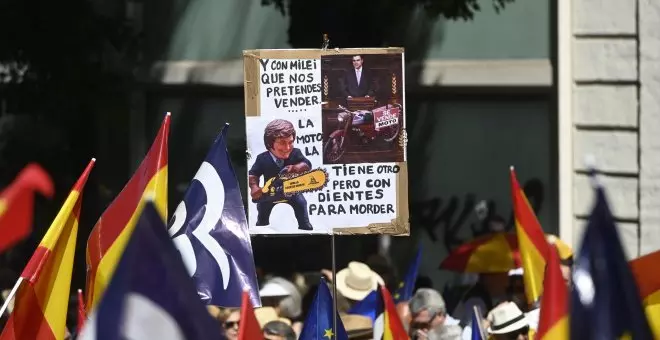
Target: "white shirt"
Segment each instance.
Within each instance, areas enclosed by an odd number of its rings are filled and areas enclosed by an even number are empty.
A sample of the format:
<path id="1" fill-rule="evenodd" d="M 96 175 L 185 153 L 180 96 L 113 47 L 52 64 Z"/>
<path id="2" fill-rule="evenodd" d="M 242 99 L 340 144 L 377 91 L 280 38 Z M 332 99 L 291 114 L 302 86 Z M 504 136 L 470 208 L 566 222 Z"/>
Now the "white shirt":
<path id="1" fill-rule="evenodd" d="M 356 74 L 357 84 L 359 86 L 361 78 L 361 75 L 362 67 L 355 69 Z"/>

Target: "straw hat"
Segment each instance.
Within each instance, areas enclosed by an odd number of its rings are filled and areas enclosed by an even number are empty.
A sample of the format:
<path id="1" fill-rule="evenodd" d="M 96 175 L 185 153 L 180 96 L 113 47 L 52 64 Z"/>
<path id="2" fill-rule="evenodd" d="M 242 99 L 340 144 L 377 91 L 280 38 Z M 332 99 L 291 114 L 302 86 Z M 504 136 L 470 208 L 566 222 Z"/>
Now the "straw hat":
<path id="1" fill-rule="evenodd" d="M 525 315 L 514 302 L 506 302 L 494 308 L 489 314 L 489 318 L 491 321 L 491 325 L 488 329 L 489 334 L 506 334 L 520 329 L 525 327 L 529 327 L 529 321 Z"/>
<path id="2" fill-rule="evenodd" d="M 373 290 L 377 289 L 379 284 L 384 285 L 384 281 L 377 273 L 373 271 L 364 263 L 352 261 L 348 264 L 347 268 L 342 269 L 337 273 L 336 282 L 337 289 L 339 293 L 348 299 L 356 301 L 361 301 Z"/>
<path id="3" fill-rule="evenodd" d="M 347 314 L 340 315 L 343 326 L 349 336 L 349 338 L 356 337 L 367 334 L 371 334 L 373 331 L 373 323 L 371 318 L 361 315 Z"/>
<path id="4" fill-rule="evenodd" d="M 261 328 L 269 322 L 274 321 L 281 321 L 291 326 L 292 322 L 288 318 L 279 317 L 276 311 L 273 307 L 262 307 L 254 309 L 255 316 Z"/>

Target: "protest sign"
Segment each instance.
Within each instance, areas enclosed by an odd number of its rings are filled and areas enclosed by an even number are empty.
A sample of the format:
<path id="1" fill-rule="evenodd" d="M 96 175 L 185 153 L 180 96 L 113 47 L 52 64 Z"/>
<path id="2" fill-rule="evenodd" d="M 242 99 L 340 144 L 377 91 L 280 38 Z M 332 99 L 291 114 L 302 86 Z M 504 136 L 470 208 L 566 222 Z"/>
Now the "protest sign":
<path id="1" fill-rule="evenodd" d="M 258 50 L 244 51 L 245 103 L 248 161 L 248 216 L 251 234 L 382 234 L 409 235 L 408 189 L 406 155 L 403 48 L 385 48 L 380 49 L 313 50 Z"/>

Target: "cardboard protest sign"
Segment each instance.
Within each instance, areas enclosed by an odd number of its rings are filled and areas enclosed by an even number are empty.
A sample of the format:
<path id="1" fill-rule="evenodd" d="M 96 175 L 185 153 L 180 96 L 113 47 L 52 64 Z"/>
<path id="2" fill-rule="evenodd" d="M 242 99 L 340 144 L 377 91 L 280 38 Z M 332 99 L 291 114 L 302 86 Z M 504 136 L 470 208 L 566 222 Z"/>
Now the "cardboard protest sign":
<path id="1" fill-rule="evenodd" d="M 245 103 L 248 161 L 248 215 L 251 234 L 382 234 L 409 235 L 408 187 L 406 155 L 404 68 L 404 54 L 401 48 L 313 50 L 244 50 Z"/>

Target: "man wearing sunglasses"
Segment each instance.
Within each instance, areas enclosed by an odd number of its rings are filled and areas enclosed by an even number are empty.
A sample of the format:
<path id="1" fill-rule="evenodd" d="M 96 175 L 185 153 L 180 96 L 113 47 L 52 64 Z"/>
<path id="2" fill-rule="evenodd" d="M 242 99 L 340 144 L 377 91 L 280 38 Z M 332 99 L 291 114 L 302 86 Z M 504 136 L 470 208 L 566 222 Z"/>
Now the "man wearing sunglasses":
<path id="1" fill-rule="evenodd" d="M 456 328 L 451 330 L 451 333 L 456 333 L 460 335 L 461 331 L 458 320 L 454 319 L 446 313 L 446 307 L 445 302 L 441 295 L 435 290 L 426 288 L 419 288 L 409 302 L 409 307 L 411 315 L 411 320 L 409 326 L 409 334 L 412 340 L 428 340 L 433 338 L 429 335 L 445 331 L 445 328 Z"/>

